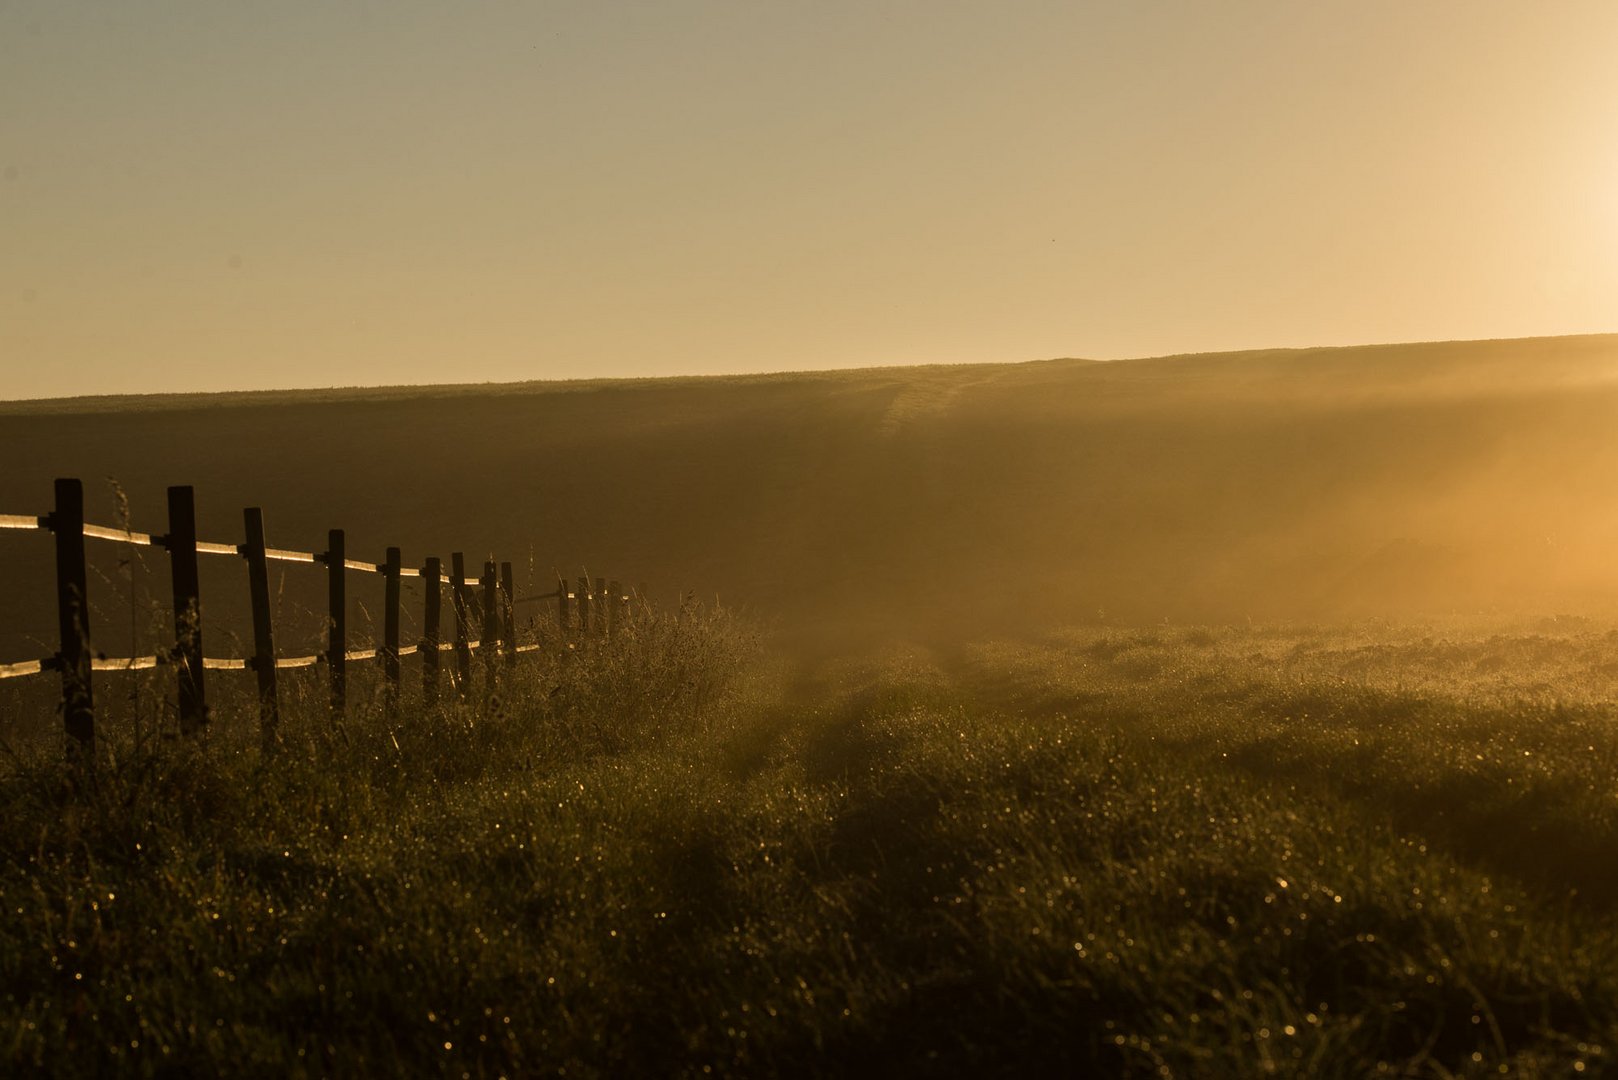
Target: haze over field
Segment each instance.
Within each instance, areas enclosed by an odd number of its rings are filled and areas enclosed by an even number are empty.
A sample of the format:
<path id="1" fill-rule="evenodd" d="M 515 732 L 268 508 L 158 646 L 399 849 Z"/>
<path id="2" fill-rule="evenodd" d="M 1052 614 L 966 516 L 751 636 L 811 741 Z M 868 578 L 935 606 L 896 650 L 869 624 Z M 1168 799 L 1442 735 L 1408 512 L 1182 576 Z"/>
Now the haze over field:
<path id="1" fill-rule="evenodd" d="M 548 591 L 556 568 L 573 577 L 585 568 L 648 583 L 665 602 L 685 590 L 747 608 L 789 632 L 854 642 L 896 633 L 942 640 L 1091 620 L 1183 622 L 1609 610 L 1618 585 L 1618 517 L 1609 496 L 1618 484 L 1618 336 L 1167 357 L 1105 364 L 1081 360 L 771 376 L 15 405 L 0 414 L 0 507 L 30 513 L 48 509 L 53 476 L 117 477 L 130 497 L 136 528 L 162 531 L 165 485 L 195 484 L 206 537 L 239 539 L 242 505 L 263 506 L 274 545 L 320 551 L 330 526 L 348 529 L 350 551 L 372 559 L 399 543 L 408 563 L 458 550 L 514 560 L 526 591 Z M 33 597 L 34 634 L 49 641 L 48 545 L 16 543 L 9 593 Z M 240 567 L 227 567 L 205 594 L 221 615 L 240 599 Z M 290 567 L 287 587 L 320 612 L 321 574 Z M 92 483 L 93 518 L 113 520 L 111 493 Z"/>
<path id="2" fill-rule="evenodd" d="M 0 1022 L 0 1076 L 668 1076 L 1545 1077 L 1618 1073 L 1618 26 L 1614 0 L 1208 0 L 743 3 L 738 0 L 279 0 L 274 4 L 9 0 L 0 4 Z M 454 555 L 514 564 L 516 620 L 495 598 L 396 571 Z M 647 599 L 556 607 L 556 576 L 645 586 Z M 200 547 L 181 511 L 167 541 L 166 487 L 194 489 Z M 321 552 L 345 529 L 347 564 Z"/>

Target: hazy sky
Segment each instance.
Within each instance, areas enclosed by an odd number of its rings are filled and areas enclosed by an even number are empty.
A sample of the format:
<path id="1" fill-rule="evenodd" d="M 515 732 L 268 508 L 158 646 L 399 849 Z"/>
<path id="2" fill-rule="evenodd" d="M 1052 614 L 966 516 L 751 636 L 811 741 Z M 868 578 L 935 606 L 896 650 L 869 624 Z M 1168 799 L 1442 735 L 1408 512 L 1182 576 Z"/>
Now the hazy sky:
<path id="1" fill-rule="evenodd" d="M 1249 347 L 1618 331 L 1618 4 L 1610 0 L 1149 0 L 937 2 L 162 3 L 0 2 L 0 398 L 138 391 L 498 380 L 1139 355 Z"/>

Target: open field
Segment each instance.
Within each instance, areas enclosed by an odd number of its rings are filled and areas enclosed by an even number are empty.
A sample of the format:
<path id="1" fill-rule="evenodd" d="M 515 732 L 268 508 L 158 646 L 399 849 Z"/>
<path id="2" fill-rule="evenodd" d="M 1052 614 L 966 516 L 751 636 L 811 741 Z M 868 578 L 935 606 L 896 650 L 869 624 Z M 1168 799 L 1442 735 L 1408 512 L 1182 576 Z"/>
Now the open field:
<path id="1" fill-rule="evenodd" d="M 1034 1075 L 1553 1076 L 1618 1072 L 1618 522 L 1618 336 L 1171 358 L 701 379 L 0 404 L 0 513 L 44 512 L 55 475 L 90 481 L 92 521 L 114 523 L 117 479 L 138 529 L 160 531 L 164 486 L 193 483 L 205 539 L 238 538 L 243 504 L 264 507 L 272 545 L 316 551 L 339 525 L 355 558 L 490 553 L 518 564 L 518 593 L 591 569 L 649 582 L 655 612 L 570 657 L 528 653 L 492 707 L 424 708 L 409 660 L 402 708 L 386 718 L 373 671 L 353 675 L 350 719 L 334 730 L 316 668 L 283 680 L 284 748 L 261 757 L 247 673 L 209 674 L 217 721 L 204 741 L 176 741 L 167 673 L 96 676 L 101 764 L 93 784 L 66 771 L 50 677 L 0 683 L 0 1063 L 57 1075 Z M 108 545 L 91 551 L 94 644 L 113 654 L 166 647 L 164 560 Z M 49 542 L 2 535 L 0 662 L 53 651 Z M 275 582 L 277 643 L 290 655 L 322 647 L 322 574 L 294 564 Z M 222 559 L 201 585 L 212 653 L 245 655 L 242 567 Z M 354 585 L 352 639 L 364 644 L 374 600 Z"/>
<path id="2" fill-rule="evenodd" d="M 881 3 L 76 3 L 0 0 L 0 1078 L 968 1080 L 1468 1080 L 1618 1075 L 1618 0 Z"/>
<path id="3" fill-rule="evenodd" d="M 346 527 L 350 551 L 380 560 L 385 545 L 401 545 L 408 565 L 428 554 L 490 550 L 548 589 L 553 566 L 575 576 L 583 566 L 649 584 L 665 600 L 686 589 L 746 609 L 794 634 L 838 641 L 924 635 L 948 642 L 1108 616 L 1135 621 L 1215 622 L 1529 610 L 1615 613 L 1618 469 L 1618 337 L 1588 337 L 1197 356 L 1111 363 L 1081 361 L 722 378 L 0 404 L 0 512 L 44 512 L 55 475 L 86 480 L 92 521 L 111 521 L 114 498 L 97 480 L 115 476 L 129 496 L 136 528 L 161 530 L 165 486 L 195 484 L 202 536 L 238 538 L 243 505 L 263 506 L 272 545 L 322 551 L 328 527 Z M 7 599 L 0 658 L 25 659 L 53 632 L 47 543 L 5 537 L 0 591 Z M 213 615 L 228 618 L 243 589 L 236 566 L 202 583 Z M 127 616 L 112 604 L 95 632 L 127 634 Z M 102 574 L 119 583 L 115 551 L 101 546 Z M 289 607 L 303 577 L 288 572 Z"/>
<path id="4" fill-rule="evenodd" d="M 767 658 L 711 616 L 652 631 L 571 667 L 534 669 L 500 714 L 411 714 L 390 727 L 368 712 L 337 739 L 324 734 L 318 707 L 297 714 L 288 750 L 271 768 L 224 736 L 200 751 L 121 749 L 97 791 L 70 795 L 56 766 L 13 766 L 3 780 L 0 1046 L 14 1063 L 58 1072 L 505 1075 L 737 1074 L 1094 1075 L 1560 1075 L 1607 1072 L 1618 1035 L 1618 824 L 1614 633 L 1599 626 L 1080 631 L 939 650 L 904 645 L 859 658 L 793 664 Z"/>

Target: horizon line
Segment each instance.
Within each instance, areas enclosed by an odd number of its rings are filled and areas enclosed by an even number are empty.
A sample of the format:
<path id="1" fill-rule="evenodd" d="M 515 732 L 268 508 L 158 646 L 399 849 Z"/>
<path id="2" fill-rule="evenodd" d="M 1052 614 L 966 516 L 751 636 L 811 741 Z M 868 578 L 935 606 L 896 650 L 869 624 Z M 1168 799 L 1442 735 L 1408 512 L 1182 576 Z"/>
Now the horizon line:
<path id="1" fill-rule="evenodd" d="M 1618 330 L 1494 337 L 1362 342 L 1321 345 L 1275 345 L 1102 357 L 1068 355 L 1009 360 L 897 363 L 840 367 L 763 369 L 729 372 L 585 376 L 500 380 L 412 383 L 361 383 L 209 390 L 159 390 L 9 398 L 0 398 L 0 405 L 61 406 L 78 403 L 103 405 L 118 401 L 154 402 L 158 399 L 236 398 L 327 393 L 347 393 L 419 391 L 464 391 L 503 387 L 549 386 L 579 388 L 616 384 L 759 379 L 847 374 L 1014 366 L 1060 362 L 1115 363 L 1267 353 L 1343 351 L 1366 349 L 1562 340 L 1582 338 L 1618 337 Z"/>

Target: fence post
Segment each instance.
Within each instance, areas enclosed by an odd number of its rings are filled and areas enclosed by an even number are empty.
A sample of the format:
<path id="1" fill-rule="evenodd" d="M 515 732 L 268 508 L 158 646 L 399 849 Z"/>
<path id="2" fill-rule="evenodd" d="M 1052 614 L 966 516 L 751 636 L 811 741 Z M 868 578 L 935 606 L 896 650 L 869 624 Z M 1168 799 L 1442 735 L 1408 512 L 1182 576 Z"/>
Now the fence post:
<path id="1" fill-rule="evenodd" d="M 436 705 L 438 698 L 438 683 L 441 598 L 440 590 L 441 564 L 439 557 L 428 557 L 422 572 L 424 591 L 424 612 L 423 635 L 419 650 L 422 656 L 423 670 L 423 701 L 429 707 Z"/>
<path id="2" fill-rule="evenodd" d="M 163 542 L 170 555 L 174 618 L 176 635 L 177 706 L 181 733 L 190 736 L 200 731 L 208 722 L 202 656 L 199 574 L 193 488 L 189 486 L 170 486 L 168 490 L 168 532 Z"/>
<path id="3" fill-rule="evenodd" d="M 576 594 L 579 636 L 581 646 L 592 630 L 592 598 L 590 592 L 590 580 L 587 576 L 578 578 Z"/>
<path id="4" fill-rule="evenodd" d="M 558 610 L 558 626 L 561 651 L 565 654 L 568 650 L 569 624 L 569 589 L 566 579 L 559 575 L 557 580 Z"/>
<path id="5" fill-rule="evenodd" d="M 511 562 L 501 562 L 500 567 L 500 583 L 501 615 L 503 626 L 503 638 L 505 658 L 508 667 L 515 666 L 517 655 L 516 627 L 515 622 L 513 568 Z"/>
<path id="6" fill-rule="evenodd" d="M 60 651 L 57 658 L 62 677 L 62 706 L 69 757 L 88 765 L 94 760 L 94 719 L 91 677 L 92 657 L 89 640 L 89 614 L 84 537 L 83 488 L 78 479 L 55 480 L 55 508 L 50 520 L 55 542 Z"/>
<path id="7" fill-rule="evenodd" d="M 615 580 L 608 582 L 609 604 L 607 610 L 607 631 L 609 635 L 619 628 L 626 609 L 621 583 Z"/>
<path id="8" fill-rule="evenodd" d="M 390 714 L 397 703 L 400 680 L 400 582 L 402 562 L 401 549 L 389 546 L 386 550 L 386 560 L 383 566 L 385 592 L 384 603 L 384 635 L 381 649 L 385 682 L 384 703 Z"/>
<path id="9" fill-rule="evenodd" d="M 481 640 L 486 678 L 486 697 L 491 699 L 495 696 L 499 650 L 501 642 L 501 617 L 496 562 L 491 558 L 485 561 L 483 576 L 480 581 L 483 607 L 482 631 Z"/>
<path id="10" fill-rule="evenodd" d="M 341 720 L 346 710 L 346 654 L 347 648 L 346 625 L 346 542 L 344 529 L 331 529 L 328 533 L 328 549 L 325 556 L 328 574 L 329 637 L 327 655 L 330 685 L 330 708 L 334 720 Z"/>
<path id="11" fill-rule="evenodd" d="M 452 558 L 451 585 L 456 634 L 456 686 L 462 702 L 468 698 L 470 674 L 469 621 L 465 591 L 464 558 L 462 552 L 453 552 Z"/>
<path id="12" fill-rule="evenodd" d="M 259 507 L 244 508 L 246 539 L 242 552 L 247 562 L 255 646 L 251 665 L 257 676 L 262 744 L 265 751 L 273 751 L 277 743 L 278 711 L 277 685 L 263 515 Z"/>
<path id="13" fill-rule="evenodd" d="M 606 635 L 608 631 L 608 612 L 610 605 L 607 595 L 607 579 L 598 576 L 594 581 L 595 605 L 594 603 L 595 632 L 602 636 Z"/>

